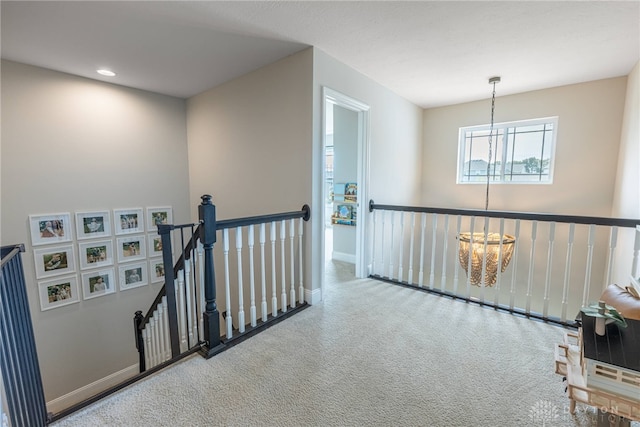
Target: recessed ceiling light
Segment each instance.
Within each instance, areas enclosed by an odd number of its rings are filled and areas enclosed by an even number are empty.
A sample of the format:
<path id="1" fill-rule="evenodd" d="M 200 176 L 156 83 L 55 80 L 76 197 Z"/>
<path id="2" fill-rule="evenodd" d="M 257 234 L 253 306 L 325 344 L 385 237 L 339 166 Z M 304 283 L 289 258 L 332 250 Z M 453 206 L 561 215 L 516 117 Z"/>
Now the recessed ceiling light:
<path id="1" fill-rule="evenodd" d="M 98 69 L 97 72 L 102 75 L 112 77 L 116 75 L 116 73 L 112 71 L 105 69 Z"/>

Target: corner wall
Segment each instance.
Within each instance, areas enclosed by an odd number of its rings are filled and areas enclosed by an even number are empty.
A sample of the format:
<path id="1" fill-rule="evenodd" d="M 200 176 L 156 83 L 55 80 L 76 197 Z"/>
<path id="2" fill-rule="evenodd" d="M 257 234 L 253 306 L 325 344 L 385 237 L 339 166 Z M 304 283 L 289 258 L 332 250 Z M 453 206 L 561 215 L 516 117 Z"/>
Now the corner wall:
<path id="1" fill-rule="evenodd" d="M 146 310 L 159 290 L 159 283 L 86 300 L 41 312 L 28 221 L 28 215 L 67 212 L 74 216 L 74 212 L 172 205 L 174 222 L 186 223 L 190 216 L 185 111 L 184 100 L 118 86 L 9 61 L 2 61 L 2 81 L 1 234 L 2 244 L 26 243 L 23 260 L 36 342 L 47 402 L 80 389 L 82 390 L 60 403 L 62 407 L 48 408 L 55 412 L 110 385 L 105 382 L 86 387 L 93 382 L 122 380 L 112 376 L 136 374 L 137 354 L 133 334 L 133 318 L 135 310 Z M 78 264 L 78 245 L 75 239 L 73 244 Z M 80 271 L 77 266 L 75 275 L 80 283 Z"/>

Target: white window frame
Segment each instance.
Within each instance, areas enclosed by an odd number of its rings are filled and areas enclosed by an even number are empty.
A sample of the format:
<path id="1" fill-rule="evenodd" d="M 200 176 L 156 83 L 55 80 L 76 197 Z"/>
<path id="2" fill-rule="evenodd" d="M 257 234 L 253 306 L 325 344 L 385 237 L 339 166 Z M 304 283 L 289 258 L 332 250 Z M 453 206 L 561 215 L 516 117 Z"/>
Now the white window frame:
<path id="1" fill-rule="evenodd" d="M 553 179 L 555 164 L 555 157 L 556 143 L 558 128 L 558 116 L 551 117 L 498 123 L 494 123 L 494 127 L 493 150 L 496 150 L 497 144 L 504 144 L 504 137 L 500 138 L 496 137 L 502 129 L 504 136 L 509 128 L 513 128 L 538 125 L 552 123 L 553 127 L 551 134 L 551 141 L 544 141 L 545 147 L 549 147 L 550 158 L 548 180 L 530 181 L 519 180 L 504 181 L 504 165 L 506 165 L 506 158 L 507 150 L 502 149 L 503 155 L 501 175 L 502 179 L 489 181 L 493 184 L 536 185 L 548 185 L 553 183 Z M 458 151 L 457 176 L 457 184 L 482 184 L 486 185 L 486 179 L 479 181 L 471 181 L 463 180 L 464 165 L 466 160 L 465 155 L 467 150 L 466 143 L 467 139 L 466 136 L 468 132 L 475 131 L 490 131 L 490 124 L 486 124 L 459 128 Z"/>

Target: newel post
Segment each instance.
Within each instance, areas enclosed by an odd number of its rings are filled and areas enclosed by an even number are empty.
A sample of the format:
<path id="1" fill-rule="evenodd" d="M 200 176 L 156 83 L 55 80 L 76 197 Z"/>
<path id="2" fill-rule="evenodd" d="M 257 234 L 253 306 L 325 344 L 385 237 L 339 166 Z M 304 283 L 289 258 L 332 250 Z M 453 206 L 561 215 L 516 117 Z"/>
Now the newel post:
<path id="1" fill-rule="evenodd" d="M 134 326 L 136 342 L 136 347 L 139 353 L 139 368 L 141 373 L 146 370 L 145 361 L 144 341 L 142 335 L 141 324 L 144 320 L 144 316 L 142 315 L 142 311 L 136 311 L 134 318 Z"/>
<path id="2" fill-rule="evenodd" d="M 204 332 L 204 338 L 207 345 L 204 351 L 204 357 L 210 357 L 219 351 L 218 347 L 222 345 L 220 338 L 220 315 L 217 308 L 216 299 L 216 290 L 215 275 L 213 257 L 213 247 L 216 240 L 216 220 L 215 205 L 212 204 L 212 196 L 203 194 L 201 203 L 198 209 L 200 225 L 200 240 L 203 246 L 204 252 L 204 278 L 205 310 L 203 314 Z"/>

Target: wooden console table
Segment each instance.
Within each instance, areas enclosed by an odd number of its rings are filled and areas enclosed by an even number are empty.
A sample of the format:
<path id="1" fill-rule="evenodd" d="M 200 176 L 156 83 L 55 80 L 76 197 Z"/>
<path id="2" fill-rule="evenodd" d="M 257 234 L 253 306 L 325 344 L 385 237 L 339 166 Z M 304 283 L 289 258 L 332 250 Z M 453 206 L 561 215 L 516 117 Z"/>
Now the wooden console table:
<path id="1" fill-rule="evenodd" d="M 565 333 L 563 342 L 555 347 L 555 372 L 567 379 L 567 394 L 570 400 L 570 413 L 575 414 L 576 401 L 595 407 L 604 413 L 620 417 L 624 420 L 640 421 L 640 321 L 628 320 L 628 328 L 620 329 L 614 324 L 608 325 L 604 336 L 595 335 L 594 319 L 586 316 L 578 333 Z"/>

